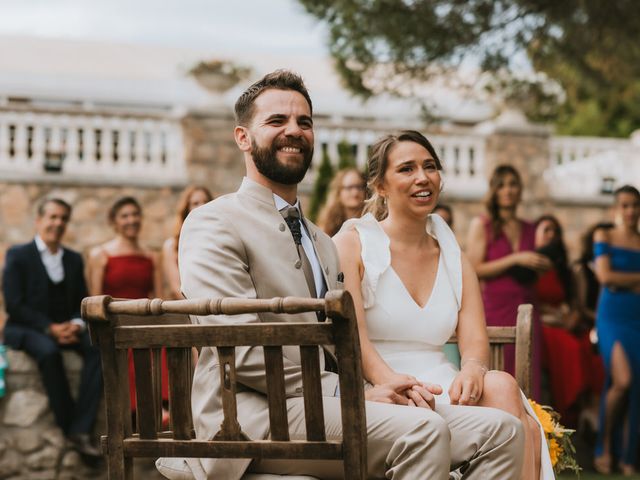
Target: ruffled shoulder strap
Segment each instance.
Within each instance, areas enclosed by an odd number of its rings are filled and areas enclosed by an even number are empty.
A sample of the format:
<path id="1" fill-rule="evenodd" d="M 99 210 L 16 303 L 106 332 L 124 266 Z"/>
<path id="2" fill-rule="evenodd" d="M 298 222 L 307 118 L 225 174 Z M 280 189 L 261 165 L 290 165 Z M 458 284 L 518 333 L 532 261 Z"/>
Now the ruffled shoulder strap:
<path id="1" fill-rule="evenodd" d="M 462 271 L 461 252 L 460 247 L 454 233 L 443 219 L 438 214 L 432 214 L 428 217 L 427 228 L 427 233 L 438 241 L 440 248 L 444 266 L 446 268 L 449 280 L 457 302 L 458 311 L 461 307 L 462 295 Z"/>
<path id="2" fill-rule="evenodd" d="M 375 294 L 379 278 L 387 269 L 390 265 L 390 243 L 388 237 L 376 219 L 371 213 L 368 213 L 361 218 L 346 220 L 339 232 L 355 229 L 359 235 L 361 246 L 361 256 L 364 267 L 364 274 L 361 285 L 363 298 L 364 307 L 369 308 L 375 304 Z"/>

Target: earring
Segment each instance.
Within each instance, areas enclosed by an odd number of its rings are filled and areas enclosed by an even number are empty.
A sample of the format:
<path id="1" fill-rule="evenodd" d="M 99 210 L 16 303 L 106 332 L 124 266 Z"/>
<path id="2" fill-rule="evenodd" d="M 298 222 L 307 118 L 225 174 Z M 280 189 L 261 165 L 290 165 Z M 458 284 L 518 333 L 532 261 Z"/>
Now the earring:
<path id="1" fill-rule="evenodd" d="M 387 204 L 387 198 L 383 196 L 382 198 L 382 202 L 383 206 L 385 206 L 386 208 Z"/>

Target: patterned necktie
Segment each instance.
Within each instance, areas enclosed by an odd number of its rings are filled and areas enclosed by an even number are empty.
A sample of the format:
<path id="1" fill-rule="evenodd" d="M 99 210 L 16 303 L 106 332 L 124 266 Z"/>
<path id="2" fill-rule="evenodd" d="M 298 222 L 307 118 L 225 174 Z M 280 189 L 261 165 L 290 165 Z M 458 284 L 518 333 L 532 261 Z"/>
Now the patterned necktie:
<path id="1" fill-rule="evenodd" d="M 299 210 L 295 207 L 286 207 L 279 211 L 284 218 L 292 234 L 294 241 L 309 290 L 311 296 L 317 298 L 317 295 L 313 270 L 310 262 L 302 245 L 302 236 L 300 214 Z M 325 363 L 325 370 L 337 373 L 338 371 L 337 364 L 332 354 L 323 347 Z M 325 321 L 325 317 L 324 312 L 317 312 L 318 321 Z"/>
<path id="2" fill-rule="evenodd" d="M 302 269 L 308 286 L 311 297 L 317 298 L 317 293 L 315 284 L 315 280 L 312 267 L 310 262 L 302 245 L 302 237 L 300 215 L 299 210 L 295 207 L 286 207 L 279 211 L 283 216 L 292 234 L 297 250 Z"/>

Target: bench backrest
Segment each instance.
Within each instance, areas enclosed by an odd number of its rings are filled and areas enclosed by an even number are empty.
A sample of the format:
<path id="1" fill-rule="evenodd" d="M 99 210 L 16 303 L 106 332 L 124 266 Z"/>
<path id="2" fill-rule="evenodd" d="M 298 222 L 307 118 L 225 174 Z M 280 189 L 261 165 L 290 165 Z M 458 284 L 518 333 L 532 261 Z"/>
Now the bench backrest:
<path id="1" fill-rule="evenodd" d="M 93 342 L 101 350 L 107 417 L 107 436 L 103 444 L 108 458 L 109 478 L 132 478 L 132 457 L 147 457 L 343 459 L 345 478 L 362 479 L 366 478 L 366 426 L 359 340 L 352 300 L 347 291 L 328 292 L 325 299 L 294 298 L 254 299 L 202 299 L 167 301 L 159 300 L 115 300 L 108 296 L 88 297 L 82 303 L 83 318 L 88 322 Z M 235 346 L 260 346 L 264 347 L 271 439 L 251 440 L 242 432 L 237 417 L 235 357 Z M 213 346 L 219 354 L 224 419 L 220 430 L 211 441 L 193 440 L 190 396 L 192 375 L 191 348 Z M 285 395 L 282 349 L 283 345 L 298 345 L 300 348 L 307 441 L 291 441 L 289 435 Z M 321 345 L 334 345 L 338 364 L 343 437 L 341 441 L 326 440 L 321 387 L 319 349 Z M 264 312 L 292 314 L 309 311 L 324 311 L 331 322 L 305 323 L 263 323 L 232 325 L 187 325 L 188 315 L 229 315 Z M 169 382 L 170 431 L 160 433 L 160 350 L 166 348 Z M 137 434 L 132 427 L 129 394 L 128 349 L 132 349 L 135 369 L 137 400 Z"/>

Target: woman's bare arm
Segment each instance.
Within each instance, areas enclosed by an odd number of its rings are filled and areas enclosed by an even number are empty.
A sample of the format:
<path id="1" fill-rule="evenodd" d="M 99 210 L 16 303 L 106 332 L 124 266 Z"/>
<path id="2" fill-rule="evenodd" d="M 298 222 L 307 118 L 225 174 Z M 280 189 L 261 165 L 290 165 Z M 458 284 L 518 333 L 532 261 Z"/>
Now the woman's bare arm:
<path id="1" fill-rule="evenodd" d="M 634 288 L 640 286 L 640 272 L 621 272 L 612 269 L 609 255 L 603 254 L 595 258 L 595 273 L 600 283 L 604 285 L 625 288 Z M 601 229 L 594 232 L 594 243 L 605 243 L 610 244 L 611 240 L 609 234 L 606 230 Z"/>
<path id="2" fill-rule="evenodd" d="M 177 252 L 175 246 L 175 238 L 170 238 L 163 244 L 162 255 L 162 268 L 167 284 L 168 296 L 173 299 L 183 299 L 180 286 L 180 278 L 178 266 Z"/>
<path id="3" fill-rule="evenodd" d="M 487 245 L 487 241 L 485 227 L 482 218 L 476 217 L 471 222 L 466 244 L 466 250 L 469 260 L 477 275 L 481 279 L 492 278 L 503 274 L 510 268 L 516 265 L 520 265 L 538 271 L 543 271 L 552 267 L 549 259 L 542 255 L 531 251 L 515 252 L 495 260 L 485 261 Z"/>
<path id="4" fill-rule="evenodd" d="M 458 315 L 458 324 L 457 331 L 459 347 L 463 364 L 466 359 L 473 358 L 487 365 L 489 360 L 489 345 L 484 312 L 484 308 L 481 296 L 479 284 L 473 268 L 469 260 L 462 253 L 462 280 L 463 284 L 461 308 Z"/>
<path id="5" fill-rule="evenodd" d="M 103 285 L 105 268 L 108 258 L 103 246 L 99 246 L 91 249 L 86 269 L 86 275 L 88 291 L 89 295 L 99 295 L 103 294 Z"/>

